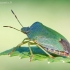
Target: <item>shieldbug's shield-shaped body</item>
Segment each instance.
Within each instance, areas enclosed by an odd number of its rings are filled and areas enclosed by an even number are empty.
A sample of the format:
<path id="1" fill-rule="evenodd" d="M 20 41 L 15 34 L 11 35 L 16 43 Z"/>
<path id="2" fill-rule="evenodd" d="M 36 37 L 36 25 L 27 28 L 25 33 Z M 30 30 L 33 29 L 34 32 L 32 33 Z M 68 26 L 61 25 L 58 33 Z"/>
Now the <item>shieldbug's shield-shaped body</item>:
<path id="1" fill-rule="evenodd" d="M 28 38 L 26 38 L 12 50 L 9 54 L 13 53 L 11 52 L 13 51 L 18 47 L 19 47 L 24 44 L 27 43 L 28 43 L 29 48 L 31 55 L 31 59 L 33 55 L 31 48 L 30 47 L 30 45 L 36 45 L 41 49 L 48 55 L 52 58 L 54 57 L 49 53 L 53 53 L 61 56 L 67 56 L 65 57 L 69 56 L 70 52 L 70 45 L 66 38 L 59 33 L 52 29 L 46 26 L 39 22 L 35 22 L 29 27 L 23 27 L 21 23 L 19 21 L 17 17 L 11 9 L 12 12 L 15 16 L 18 21 L 22 27 L 21 30 L 19 30 L 13 27 L 9 26 L 3 26 L 5 27 L 9 27 L 17 30 L 22 32 L 22 33 L 26 34 Z"/>

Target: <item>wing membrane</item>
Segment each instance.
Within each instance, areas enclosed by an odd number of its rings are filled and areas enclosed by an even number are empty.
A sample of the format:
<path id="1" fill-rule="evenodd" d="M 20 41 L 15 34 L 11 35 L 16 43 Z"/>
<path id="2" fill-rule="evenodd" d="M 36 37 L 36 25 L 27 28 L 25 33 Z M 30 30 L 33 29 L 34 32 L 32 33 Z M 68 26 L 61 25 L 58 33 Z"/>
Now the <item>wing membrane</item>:
<path id="1" fill-rule="evenodd" d="M 58 40 L 51 38 L 47 38 L 42 36 L 38 36 L 36 39 L 36 42 L 42 46 L 46 48 L 51 49 L 62 51 L 64 51 L 63 47 L 62 46 Z"/>

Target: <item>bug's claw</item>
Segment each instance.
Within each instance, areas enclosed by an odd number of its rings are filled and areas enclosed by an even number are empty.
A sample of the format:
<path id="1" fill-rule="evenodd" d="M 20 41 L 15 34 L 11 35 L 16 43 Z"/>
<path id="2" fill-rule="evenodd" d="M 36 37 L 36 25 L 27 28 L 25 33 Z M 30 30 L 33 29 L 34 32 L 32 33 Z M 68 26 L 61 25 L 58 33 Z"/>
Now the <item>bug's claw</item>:
<path id="1" fill-rule="evenodd" d="M 30 63 L 32 60 L 34 55 L 32 53 L 30 56 Z"/>
<path id="2" fill-rule="evenodd" d="M 8 55 L 9 56 L 10 56 L 9 52 Z"/>
<path id="3" fill-rule="evenodd" d="M 8 55 L 10 57 L 12 52 L 9 52 Z"/>
<path id="4" fill-rule="evenodd" d="M 11 52 L 9 52 L 8 55 L 11 56 L 9 55 L 13 53 Z"/>
<path id="5" fill-rule="evenodd" d="M 50 58 L 54 58 L 54 56 L 50 55 Z"/>
<path id="6" fill-rule="evenodd" d="M 7 54 L 10 56 L 10 53 Z"/>

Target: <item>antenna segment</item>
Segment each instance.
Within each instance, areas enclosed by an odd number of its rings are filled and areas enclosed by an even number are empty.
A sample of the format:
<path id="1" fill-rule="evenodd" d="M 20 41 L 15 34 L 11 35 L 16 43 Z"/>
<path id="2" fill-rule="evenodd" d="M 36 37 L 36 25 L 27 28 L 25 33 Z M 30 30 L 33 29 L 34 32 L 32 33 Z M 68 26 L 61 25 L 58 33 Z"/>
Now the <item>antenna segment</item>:
<path id="1" fill-rule="evenodd" d="M 4 26 L 2 27 L 7 27 L 12 28 L 18 31 L 21 31 L 13 27 L 9 26 Z"/>
<path id="2" fill-rule="evenodd" d="M 17 17 L 13 11 L 12 9 L 11 11 L 19 23 L 23 28 L 23 26 L 20 22 Z"/>

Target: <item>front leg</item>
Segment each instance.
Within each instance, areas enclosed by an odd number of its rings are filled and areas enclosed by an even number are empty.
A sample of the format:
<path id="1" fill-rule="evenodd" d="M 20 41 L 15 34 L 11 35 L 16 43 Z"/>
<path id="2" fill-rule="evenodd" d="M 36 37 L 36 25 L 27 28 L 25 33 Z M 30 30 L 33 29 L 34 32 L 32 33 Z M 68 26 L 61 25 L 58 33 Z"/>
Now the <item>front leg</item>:
<path id="1" fill-rule="evenodd" d="M 29 39 L 27 38 L 25 38 L 22 42 L 15 47 L 13 49 L 10 53 L 7 54 L 9 55 L 16 50 L 17 47 L 22 47 L 20 46 L 29 42 Z M 28 41 L 27 42 L 27 40 L 28 40 Z"/>

